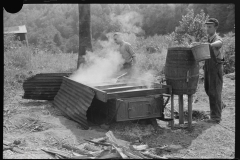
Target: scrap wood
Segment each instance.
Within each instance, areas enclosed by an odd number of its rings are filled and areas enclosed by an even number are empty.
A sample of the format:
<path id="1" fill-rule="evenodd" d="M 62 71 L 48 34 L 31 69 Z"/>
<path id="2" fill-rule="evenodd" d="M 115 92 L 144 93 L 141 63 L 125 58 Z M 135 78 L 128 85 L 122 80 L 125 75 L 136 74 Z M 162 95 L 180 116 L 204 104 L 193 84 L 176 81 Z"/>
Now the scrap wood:
<path id="1" fill-rule="evenodd" d="M 108 131 L 106 134 L 107 138 L 108 136 L 109 141 L 114 143 L 120 146 L 122 146 L 128 148 L 130 144 L 129 142 L 122 140 L 118 139 L 113 135 L 112 131 Z"/>
<path id="2" fill-rule="evenodd" d="M 53 154 L 57 154 L 65 158 L 71 158 L 72 157 L 70 153 L 63 151 L 58 150 L 49 148 L 43 148 L 40 150 L 44 150 L 42 151 Z"/>
<path id="3" fill-rule="evenodd" d="M 117 152 L 113 152 L 108 150 L 104 150 L 100 155 L 95 158 L 102 159 L 106 159 L 119 158 L 117 159 L 121 158 L 121 155 Z"/>
<path id="4" fill-rule="evenodd" d="M 121 156 L 123 159 L 128 159 L 128 156 L 124 154 L 122 148 L 118 148 L 114 143 L 113 146 L 116 150 Z"/>
<path id="5" fill-rule="evenodd" d="M 133 146 L 130 145 L 129 147 L 129 151 L 133 154 L 138 156 L 144 159 L 147 159 L 147 157 L 143 155 L 140 151 L 134 149 Z"/>
<path id="6" fill-rule="evenodd" d="M 62 144 L 62 147 L 66 149 L 77 153 L 80 154 L 91 156 L 88 152 L 87 150 L 82 149 L 72 146 L 71 146 L 67 144 Z"/>
<path id="7" fill-rule="evenodd" d="M 123 149 L 123 153 L 129 157 L 133 159 L 144 159 L 142 157 L 135 154 L 129 151 L 130 150 Z"/>
<path id="8" fill-rule="evenodd" d="M 73 156 L 72 155 L 71 159 L 91 159 L 96 158 L 94 156 L 90 154 L 88 155 L 83 155 L 76 153 L 72 152 Z"/>
<path id="9" fill-rule="evenodd" d="M 84 149 L 88 150 L 89 151 L 94 151 L 92 152 L 97 151 L 101 151 L 101 148 L 97 146 L 87 143 L 84 145 Z"/>
<path id="10" fill-rule="evenodd" d="M 151 158 L 158 159 L 169 159 L 167 157 L 163 156 L 163 157 L 153 154 L 148 151 L 144 151 L 146 152 L 141 152 L 142 154 Z"/>
<path id="11" fill-rule="evenodd" d="M 83 156 L 74 156 L 69 159 L 94 159 L 96 157 L 89 157 L 85 155 L 81 155 Z"/>
<path id="12" fill-rule="evenodd" d="M 102 142 L 107 140 L 107 137 L 100 137 L 102 138 L 97 138 L 91 139 L 91 141 L 98 142 Z"/>
<path id="13" fill-rule="evenodd" d="M 3 144 L 7 145 L 11 145 L 12 143 L 8 141 L 4 140 L 3 139 Z"/>
<path id="14" fill-rule="evenodd" d="M 131 148 L 132 146 L 134 150 L 139 150 L 137 151 L 146 150 L 148 147 L 148 145 L 131 145 Z"/>
<path id="15" fill-rule="evenodd" d="M 65 159 L 63 157 L 57 154 L 55 154 L 55 158 L 58 159 Z"/>
<path id="16" fill-rule="evenodd" d="M 11 150 L 11 151 L 23 154 L 25 152 L 23 150 L 17 147 L 18 146 L 8 141 L 3 140 L 3 150 Z"/>
<path id="17" fill-rule="evenodd" d="M 89 154 L 95 157 L 99 156 L 104 150 L 100 150 L 100 151 L 93 152 L 89 152 Z"/>
<path id="18" fill-rule="evenodd" d="M 168 147 L 169 146 L 165 145 L 160 147 L 149 148 L 146 150 L 151 151 L 157 149 L 166 150 L 164 151 L 169 151 Z"/>
<path id="19" fill-rule="evenodd" d="M 119 153 L 109 153 L 100 157 L 97 158 L 100 159 L 112 159 L 117 158 L 117 159 L 121 158 L 121 154 L 120 156 Z"/>
<path id="20" fill-rule="evenodd" d="M 110 142 L 119 153 L 122 157 L 123 158 L 127 158 L 127 156 L 134 159 L 142 159 L 147 158 L 139 152 L 135 150 L 134 149 L 133 147 L 131 151 L 130 143 L 126 141 L 120 140 L 115 137 L 111 131 L 110 131 L 106 133 L 107 137 L 108 137 Z"/>
<path id="21" fill-rule="evenodd" d="M 111 144 L 107 143 L 96 142 L 91 140 L 83 139 L 86 141 L 96 144 L 106 146 L 113 146 Z"/>
<path id="22" fill-rule="evenodd" d="M 133 151 L 132 151 L 128 148 L 121 146 L 118 145 L 112 142 L 113 147 L 114 147 L 121 156 L 124 160 L 125 159 L 129 157 L 129 158 L 138 159 L 142 159 L 147 158 L 139 153 L 137 153 Z"/>

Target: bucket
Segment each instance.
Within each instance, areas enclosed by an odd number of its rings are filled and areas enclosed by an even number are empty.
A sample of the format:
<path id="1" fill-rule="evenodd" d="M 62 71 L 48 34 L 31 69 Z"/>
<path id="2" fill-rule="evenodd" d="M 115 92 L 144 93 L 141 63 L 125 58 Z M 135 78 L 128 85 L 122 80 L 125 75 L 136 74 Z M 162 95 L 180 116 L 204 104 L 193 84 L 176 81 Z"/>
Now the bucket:
<path id="1" fill-rule="evenodd" d="M 195 60 L 199 62 L 204 60 L 209 59 L 211 58 L 210 53 L 209 44 L 207 43 L 203 43 L 198 45 L 197 45 L 193 47 L 192 46 L 192 50 Z"/>
<path id="2" fill-rule="evenodd" d="M 198 83 L 199 75 L 199 64 L 195 59 L 192 52 L 191 48 L 181 47 L 175 47 L 173 48 L 168 48 L 168 49 L 165 66 L 165 76 L 167 85 L 171 85 L 172 87 L 172 93 L 176 95 L 181 95 L 185 94 L 190 95 L 196 93 Z"/>

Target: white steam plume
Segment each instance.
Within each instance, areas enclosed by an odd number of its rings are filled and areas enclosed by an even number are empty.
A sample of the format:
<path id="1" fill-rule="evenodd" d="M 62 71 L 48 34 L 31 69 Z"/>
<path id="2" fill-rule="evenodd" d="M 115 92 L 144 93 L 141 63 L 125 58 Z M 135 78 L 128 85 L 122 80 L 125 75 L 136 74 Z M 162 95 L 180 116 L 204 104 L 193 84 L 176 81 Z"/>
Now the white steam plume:
<path id="1" fill-rule="evenodd" d="M 85 62 L 86 63 L 81 64 L 78 70 L 72 74 L 69 78 L 80 83 L 87 84 L 87 85 L 103 83 L 108 81 L 114 78 L 115 76 L 120 70 L 124 62 L 124 60 L 121 55 L 117 50 L 116 46 L 112 43 L 112 39 L 111 41 L 101 41 L 100 43 L 103 47 L 103 49 L 94 51 L 95 52 L 86 52 L 88 53 L 84 56 Z"/>

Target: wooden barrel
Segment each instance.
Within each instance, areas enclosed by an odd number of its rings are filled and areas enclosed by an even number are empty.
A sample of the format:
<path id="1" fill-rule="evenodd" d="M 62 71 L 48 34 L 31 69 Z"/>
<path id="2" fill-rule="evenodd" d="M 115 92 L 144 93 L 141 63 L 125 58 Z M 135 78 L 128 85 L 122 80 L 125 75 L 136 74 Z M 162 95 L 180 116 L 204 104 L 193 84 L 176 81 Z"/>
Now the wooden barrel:
<path id="1" fill-rule="evenodd" d="M 168 48 L 168 49 L 165 66 L 165 76 L 167 85 L 171 85 L 173 94 L 180 95 L 186 94 L 190 95 L 195 93 L 197 89 L 198 82 L 199 76 L 199 65 L 197 61 L 195 61 L 195 59 L 191 50 L 191 48 L 179 47 L 176 47 L 172 48 Z"/>

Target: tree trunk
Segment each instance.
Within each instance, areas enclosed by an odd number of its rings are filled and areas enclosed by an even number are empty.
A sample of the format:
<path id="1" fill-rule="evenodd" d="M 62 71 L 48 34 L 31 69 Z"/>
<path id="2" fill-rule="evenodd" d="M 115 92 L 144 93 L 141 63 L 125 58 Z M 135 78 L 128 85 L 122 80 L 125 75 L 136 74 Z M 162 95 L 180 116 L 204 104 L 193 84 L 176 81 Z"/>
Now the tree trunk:
<path id="1" fill-rule="evenodd" d="M 90 4 L 78 4 L 79 12 L 79 50 L 78 59 L 77 68 L 79 68 L 80 64 L 84 62 L 83 54 L 84 55 L 86 54 L 86 50 L 91 51 L 92 51 L 91 36 L 91 22 L 90 18 L 91 18 L 90 8 Z"/>

